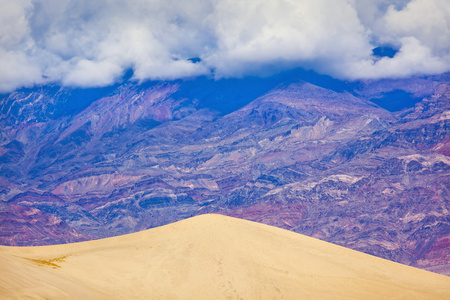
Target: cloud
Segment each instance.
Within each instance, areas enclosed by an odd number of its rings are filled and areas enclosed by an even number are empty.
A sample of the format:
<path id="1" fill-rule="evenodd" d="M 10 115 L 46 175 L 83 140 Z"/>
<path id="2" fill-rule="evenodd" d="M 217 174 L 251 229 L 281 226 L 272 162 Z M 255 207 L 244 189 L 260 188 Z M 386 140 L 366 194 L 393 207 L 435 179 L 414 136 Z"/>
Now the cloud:
<path id="1" fill-rule="evenodd" d="M 450 71 L 450 2 L 445 0 L 268 0 L 263 2 L 256 0 L 79 0 L 0 0 L 0 92 L 7 92 L 25 86 L 55 82 L 65 85 L 87 87 L 109 85 L 119 80 L 127 70 L 134 69 L 134 80 L 143 81 L 149 79 L 171 79 L 202 75 L 211 75 L 217 78 L 251 75 L 264 75 L 290 68 L 302 67 L 343 79 L 356 79 L 402 77 L 420 74 L 434 74 Z M 399 50 L 395 57 L 374 57 L 371 50 L 380 45 L 389 45 Z M 200 61 L 189 59 L 199 57 Z"/>
<path id="2" fill-rule="evenodd" d="M 356 11 L 347 1 L 336 0 L 332 1 L 322 0 L 274 1 L 265 2 L 263 6 L 257 1 L 226 0 L 219 3 L 213 16 L 213 20 L 220 20 L 213 23 L 217 40 L 217 50 L 205 59 L 216 71 L 219 76 L 230 76 L 244 74 L 249 70 L 255 71 L 266 66 L 275 64 L 283 66 L 294 65 L 302 65 L 325 70 L 325 65 L 334 60 L 347 60 L 349 56 L 365 57 L 370 55 L 372 47 L 368 42 L 369 38 L 366 29 L 360 24 Z"/>

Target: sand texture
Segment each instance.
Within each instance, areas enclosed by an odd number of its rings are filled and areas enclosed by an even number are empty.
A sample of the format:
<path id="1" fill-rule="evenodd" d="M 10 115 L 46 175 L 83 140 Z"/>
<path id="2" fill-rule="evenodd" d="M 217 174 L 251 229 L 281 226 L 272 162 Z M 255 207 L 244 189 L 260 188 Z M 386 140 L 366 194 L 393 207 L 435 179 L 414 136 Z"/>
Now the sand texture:
<path id="1" fill-rule="evenodd" d="M 450 277 L 412 268 L 351 250 L 281 229 L 243 220 L 217 215 L 203 215 L 165 226 L 133 234 L 100 240 L 71 244 L 37 247 L 0 247 L 0 299 L 231 299 L 446 299 L 450 299 Z"/>

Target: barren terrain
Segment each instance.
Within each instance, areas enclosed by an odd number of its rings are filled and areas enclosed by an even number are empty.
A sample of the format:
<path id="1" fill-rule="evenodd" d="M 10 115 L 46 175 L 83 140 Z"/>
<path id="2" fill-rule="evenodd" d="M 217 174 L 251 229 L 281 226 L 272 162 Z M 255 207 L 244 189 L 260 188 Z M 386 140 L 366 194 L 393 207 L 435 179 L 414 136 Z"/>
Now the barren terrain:
<path id="1" fill-rule="evenodd" d="M 442 299 L 450 299 L 450 278 L 399 264 L 351 250 L 292 232 L 262 224 L 219 215 L 201 215 L 183 221 L 137 233 L 99 240 L 63 245 L 35 247 L 0 247 L 0 298 L 5 299 L 218 299 Z"/>

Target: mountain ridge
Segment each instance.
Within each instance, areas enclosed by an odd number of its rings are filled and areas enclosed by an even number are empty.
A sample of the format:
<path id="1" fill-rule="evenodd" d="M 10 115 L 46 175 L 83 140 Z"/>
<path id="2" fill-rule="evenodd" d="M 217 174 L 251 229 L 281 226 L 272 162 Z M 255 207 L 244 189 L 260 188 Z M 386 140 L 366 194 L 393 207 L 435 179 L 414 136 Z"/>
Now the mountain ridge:
<path id="1" fill-rule="evenodd" d="M 450 91 L 449 83 L 443 78 L 412 79 L 408 91 L 426 96 L 412 108 L 392 113 L 367 100 L 376 95 L 408 85 L 408 80 L 393 82 L 383 88 L 378 82 L 367 83 L 363 90 L 334 91 L 299 80 L 283 82 L 252 101 L 227 114 L 201 104 L 203 97 L 195 98 L 195 92 L 183 95 L 183 83 L 150 84 L 144 87 L 124 86 L 106 98 L 99 99 L 77 114 L 39 120 L 20 108 L 23 115 L 3 114 L 0 121 L 3 128 L 0 155 L 0 190 L 2 215 L 9 216 L 1 220 L 1 244 L 30 245 L 34 243 L 62 243 L 123 234 L 158 226 L 206 212 L 220 213 L 278 226 L 395 261 L 423 268 L 431 268 L 448 265 L 449 200 L 448 117 Z M 35 234 L 45 229 L 52 238 L 43 240 Z M 15 94 L 1 103 L 1 108 L 19 96 Z M 51 226 L 48 220 L 61 220 Z M 359 97 L 365 93 L 371 96 L 366 99 Z M 27 100 L 18 101 L 26 106 Z"/>

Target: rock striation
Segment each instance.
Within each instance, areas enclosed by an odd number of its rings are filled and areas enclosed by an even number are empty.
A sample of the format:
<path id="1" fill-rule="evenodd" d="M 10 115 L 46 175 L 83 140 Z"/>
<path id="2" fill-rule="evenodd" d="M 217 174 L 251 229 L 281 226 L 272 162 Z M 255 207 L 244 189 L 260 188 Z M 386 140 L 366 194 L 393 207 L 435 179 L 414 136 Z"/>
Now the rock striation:
<path id="1" fill-rule="evenodd" d="M 187 93 L 195 85 L 191 82 L 168 82 L 143 85 L 125 84 L 90 103 L 81 101 L 79 106 L 67 110 L 67 91 L 44 88 L 7 95 L 0 100 L 0 198 L 0 243 L 4 245 L 43 245 L 101 238 L 139 231 L 205 213 L 220 213 L 280 227 L 394 261 L 450 275 L 450 140 L 449 133 L 450 111 L 450 80 L 447 75 L 435 77 L 387 82 L 368 82 L 338 90 L 319 86 L 300 80 L 285 81 L 244 104 L 239 96 L 222 99 L 225 110 L 206 101 L 213 91 L 203 84 Z M 421 99 L 412 107 L 390 112 L 368 100 L 404 88 Z"/>

